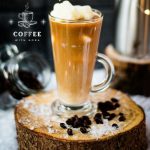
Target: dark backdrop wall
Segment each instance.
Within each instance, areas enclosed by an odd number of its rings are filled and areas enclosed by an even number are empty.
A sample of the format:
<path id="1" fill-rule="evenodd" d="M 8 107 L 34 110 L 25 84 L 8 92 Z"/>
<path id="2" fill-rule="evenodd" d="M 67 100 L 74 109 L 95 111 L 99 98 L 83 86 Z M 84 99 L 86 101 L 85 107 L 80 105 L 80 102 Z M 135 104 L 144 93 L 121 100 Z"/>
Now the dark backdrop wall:
<path id="1" fill-rule="evenodd" d="M 37 51 L 41 53 L 47 60 L 50 64 L 52 69 L 53 69 L 53 61 L 51 44 L 50 39 L 50 35 L 48 19 L 48 15 L 49 11 L 53 8 L 54 3 L 59 2 L 56 0 L 1 0 L 0 3 L 0 45 L 7 43 L 12 43 L 17 45 L 20 51 Z M 114 41 L 115 18 L 114 0 L 81 0 L 69 0 L 74 4 L 86 5 L 90 5 L 94 8 L 101 10 L 104 16 L 104 19 L 99 48 L 99 52 L 103 52 L 105 47 L 110 43 L 113 43 Z M 32 25 L 28 31 L 41 31 L 42 35 L 42 36 L 39 42 L 28 42 L 30 41 L 22 42 L 18 42 L 14 41 L 14 36 L 13 38 L 12 33 L 15 31 L 25 31 L 28 29 L 24 29 L 20 27 L 18 27 L 18 13 L 19 13 L 25 10 L 25 6 L 28 1 L 30 9 L 28 10 L 32 10 L 34 13 L 34 18 L 37 22 L 37 24 L 33 26 Z M 44 19 L 46 21 L 43 25 L 41 21 Z M 13 23 L 11 25 L 10 23 L 13 19 Z"/>

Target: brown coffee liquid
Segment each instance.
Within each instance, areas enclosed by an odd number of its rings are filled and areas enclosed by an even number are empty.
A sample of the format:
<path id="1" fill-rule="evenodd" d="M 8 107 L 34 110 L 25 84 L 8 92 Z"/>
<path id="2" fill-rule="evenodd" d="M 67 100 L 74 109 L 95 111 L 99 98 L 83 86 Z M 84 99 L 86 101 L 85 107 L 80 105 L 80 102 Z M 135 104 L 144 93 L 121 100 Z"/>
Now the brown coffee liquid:
<path id="1" fill-rule="evenodd" d="M 99 38 L 102 23 L 102 19 L 101 17 L 97 15 L 90 21 L 81 21 L 83 20 L 72 22 L 68 22 L 60 20 L 55 19 L 51 17 L 50 18 L 51 33 L 54 59 L 56 75 L 58 87 L 58 91 L 59 97 L 62 102 L 67 105 L 80 105 L 87 101 L 88 99 L 91 86 L 91 82 L 96 58 L 97 50 L 98 50 Z"/>

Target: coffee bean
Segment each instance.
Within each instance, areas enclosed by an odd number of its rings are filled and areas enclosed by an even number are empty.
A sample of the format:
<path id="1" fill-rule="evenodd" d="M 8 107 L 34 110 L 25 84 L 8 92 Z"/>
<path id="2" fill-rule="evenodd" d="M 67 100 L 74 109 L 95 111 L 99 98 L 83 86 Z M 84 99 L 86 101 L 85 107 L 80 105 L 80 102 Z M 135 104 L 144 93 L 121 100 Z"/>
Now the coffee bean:
<path id="1" fill-rule="evenodd" d="M 115 118 L 117 116 L 115 115 L 117 114 L 114 113 L 110 114 L 110 116 L 108 118 L 109 121 Z"/>
<path id="2" fill-rule="evenodd" d="M 99 102 L 98 105 L 98 110 L 103 111 L 107 111 L 104 103 L 103 102 Z"/>
<path id="3" fill-rule="evenodd" d="M 120 127 L 118 125 L 114 123 L 113 125 L 112 123 L 112 127 L 115 127 L 116 129 Z"/>
<path id="4" fill-rule="evenodd" d="M 74 121 L 72 126 L 73 128 L 77 128 L 81 126 L 80 125 L 79 119 Z"/>
<path id="5" fill-rule="evenodd" d="M 119 113 L 120 116 L 124 116 L 124 114 L 123 113 Z"/>
<path id="6" fill-rule="evenodd" d="M 101 113 L 96 113 L 95 116 L 97 118 L 101 118 Z"/>
<path id="7" fill-rule="evenodd" d="M 70 128 L 66 130 L 68 131 L 67 132 L 69 136 L 72 136 L 73 134 L 73 132 L 71 128 Z"/>
<path id="8" fill-rule="evenodd" d="M 73 127 L 73 128 L 77 128 L 82 127 L 89 128 L 89 127 L 92 123 L 88 116 L 83 116 L 79 118 L 76 114 L 75 116 L 71 117 L 72 118 L 67 119 L 66 124 L 67 124 Z"/>
<path id="9" fill-rule="evenodd" d="M 108 101 L 104 102 L 99 102 L 98 105 L 98 110 L 103 111 L 101 112 L 112 110 L 116 109 L 115 108 L 112 102 Z"/>
<path id="10" fill-rule="evenodd" d="M 114 110 L 114 107 L 112 102 L 108 101 L 105 102 L 105 108 L 106 106 L 107 110 Z"/>
<path id="11" fill-rule="evenodd" d="M 106 112 L 102 112 L 103 116 L 104 119 L 108 119 L 110 117 L 110 113 Z"/>
<path id="12" fill-rule="evenodd" d="M 74 120 L 78 120 L 79 117 L 76 115 L 75 115 L 71 118 Z"/>
<path id="13" fill-rule="evenodd" d="M 64 129 L 66 129 L 67 128 L 65 124 L 66 123 L 60 123 L 60 127 Z"/>
<path id="14" fill-rule="evenodd" d="M 81 126 L 82 127 L 86 127 L 92 124 L 92 123 L 88 116 L 83 116 L 80 118 Z"/>
<path id="15" fill-rule="evenodd" d="M 96 113 L 98 114 L 95 114 L 94 119 L 97 124 L 103 124 L 102 117 L 100 113 Z"/>
<path id="16" fill-rule="evenodd" d="M 88 132 L 86 128 L 82 127 L 81 126 L 80 131 L 84 134 Z"/>
<path id="17" fill-rule="evenodd" d="M 93 119 L 95 120 L 96 124 L 103 124 L 103 123 L 102 119 L 98 118 Z"/>
<path id="18" fill-rule="evenodd" d="M 95 122 L 98 124 L 103 123 L 102 121 L 101 114 L 100 113 L 96 113 L 94 117 Z"/>
<path id="19" fill-rule="evenodd" d="M 102 112 L 102 115 L 105 116 L 109 116 L 110 114 L 110 113 L 106 111 L 107 112 Z"/>
<path id="20" fill-rule="evenodd" d="M 115 98 L 111 98 L 111 101 L 115 103 L 117 103 L 119 100 Z"/>
<path id="21" fill-rule="evenodd" d="M 92 124 L 91 120 L 84 120 L 84 124 L 87 125 L 91 125 Z"/>
<path id="22" fill-rule="evenodd" d="M 94 118 L 94 119 L 97 125 L 98 124 L 103 124 L 102 118 L 95 115 Z"/>
<path id="23" fill-rule="evenodd" d="M 78 119 L 77 117 L 72 117 L 70 118 L 72 123 L 73 124 L 75 120 L 79 120 Z"/>
<path id="24" fill-rule="evenodd" d="M 119 119 L 119 121 L 125 121 L 126 120 L 125 116 L 120 116 Z"/>
<path id="25" fill-rule="evenodd" d="M 71 125 L 73 124 L 72 118 L 71 120 L 70 118 L 66 120 L 66 124 Z"/>
<path id="26" fill-rule="evenodd" d="M 116 103 L 114 106 L 115 109 L 120 107 L 120 104 Z"/>
<path id="27" fill-rule="evenodd" d="M 82 116 L 81 119 L 84 120 L 90 120 L 88 116 Z"/>

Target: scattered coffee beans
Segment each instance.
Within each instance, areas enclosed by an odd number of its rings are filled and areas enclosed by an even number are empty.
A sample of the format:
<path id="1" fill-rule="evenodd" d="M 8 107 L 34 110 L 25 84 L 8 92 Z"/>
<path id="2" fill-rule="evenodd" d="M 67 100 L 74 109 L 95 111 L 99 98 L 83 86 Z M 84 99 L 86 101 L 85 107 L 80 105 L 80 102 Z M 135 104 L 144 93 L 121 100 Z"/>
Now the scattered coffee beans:
<path id="1" fill-rule="evenodd" d="M 118 103 L 119 100 L 115 98 L 111 98 L 111 101 L 115 103 Z"/>
<path id="2" fill-rule="evenodd" d="M 64 129 L 66 129 L 67 128 L 65 124 L 66 123 L 60 123 L 60 127 Z"/>
<path id="3" fill-rule="evenodd" d="M 80 130 L 83 134 L 87 133 L 88 132 L 86 128 L 85 127 L 81 127 Z"/>
<path id="4" fill-rule="evenodd" d="M 73 132 L 71 128 L 70 128 L 66 130 L 68 131 L 67 132 L 69 136 L 72 136 L 73 134 Z"/>
<path id="5" fill-rule="evenodd" d="M 120 116 L 119 119 L 119 121 L 125 121 L 126 120 L 125 116 Z"/>
<path id="6" fill-rule="evenodd" d="M 98 124 L 103 124 L 103 118 L 106 119 L 108 119 L 110 121 L 116 117 L 116 115 L 115 113 L 107 112 L 110 111 L 117 109 L 119 106 L 120 108 L 119 100 L 115 98 L 111 98 L 111 101 L 101 102 L 99 102 L 97 107 L 98 107 L 98 111 L 101 111 L 101 113 L 99 112 L 95 114 L 94 118 L 93 118 L 97 125 Z M 72 117 L 67 119 L 65 125 L 65 123 L 60 123 L 60 127 L 64 128 L 62 129 L 67 129 L 67 133 L 68 133 L 68 135 L 72 136 L 73 134 L 73 130 L 70 128 L 69 127 L 68 130 L 66 125 L 67 124 L 68 125 L 73 128 L 79 128 L 81 133 L 85 134 L 89 132 L 88 131 L 87 129 L 91 127 L 90 126 L 92 123 L 89 117 L 87 116 L 83 116 L 79 117 L 76 115 L 75 115 Z M 118 116 L 119 114 L 119 121 L 125 121 L 126 119 L 123 113 L 119 113 Z M 116 129 L 120 127 L 115 123 L 111 125 L 113 126 L 112 127 L 116 128 Z"/>
<path id="7" fill-rule="evenodd" d="M 97 113 L 96 115 L 95 113 L 94 119 L 97 125 L 98 124 L 103 124 L 102 117 L 103 116 L 99 113 Z"/>
<path id="8" fill-rule="evenodd" d="M 116 129 L 120 127 L 118 125 L 114 123 L 113 125 L 112 123 L 112 127 L 115 127 Z"/>

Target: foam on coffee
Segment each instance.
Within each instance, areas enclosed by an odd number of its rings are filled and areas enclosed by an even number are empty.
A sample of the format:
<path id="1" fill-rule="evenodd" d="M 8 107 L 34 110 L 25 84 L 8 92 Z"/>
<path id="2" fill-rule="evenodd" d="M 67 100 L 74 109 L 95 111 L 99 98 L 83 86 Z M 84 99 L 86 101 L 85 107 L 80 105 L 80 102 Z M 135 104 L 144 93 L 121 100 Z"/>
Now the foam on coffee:
<path id="1" fill-rule="evenodd" d="M 88 20 L 92 19 L 95 15 L 95 14 L 90 6 L 87 5 L 87 6 L 72 5 L 69 1 L 65 1 L 61 3 L 57 3 L 55 4 L 53 9 L 51 13 L 51 16 L 62 19 L 71 20 L 77 20 L 81 19 Z"/>

